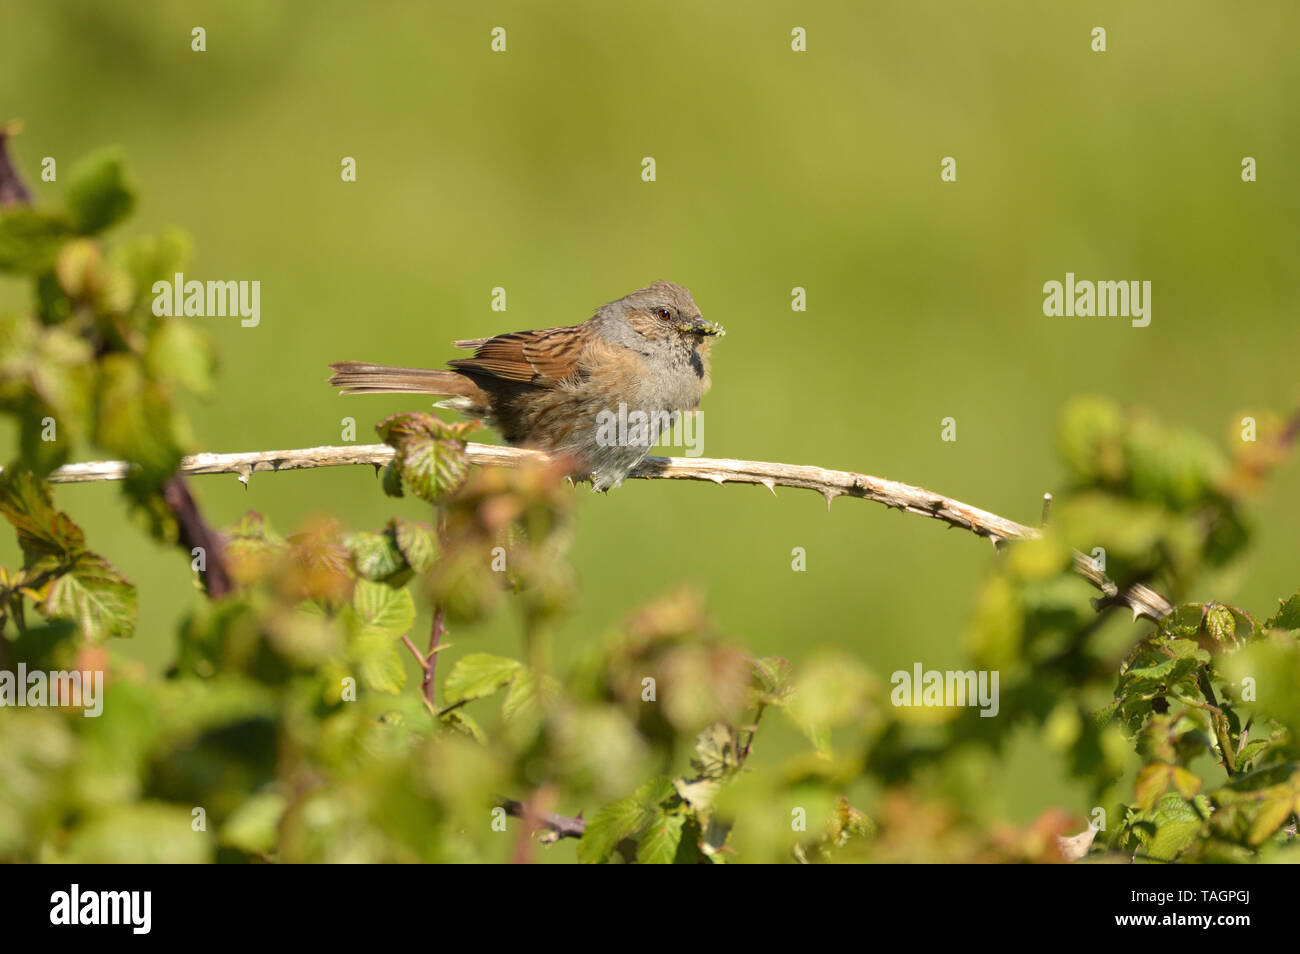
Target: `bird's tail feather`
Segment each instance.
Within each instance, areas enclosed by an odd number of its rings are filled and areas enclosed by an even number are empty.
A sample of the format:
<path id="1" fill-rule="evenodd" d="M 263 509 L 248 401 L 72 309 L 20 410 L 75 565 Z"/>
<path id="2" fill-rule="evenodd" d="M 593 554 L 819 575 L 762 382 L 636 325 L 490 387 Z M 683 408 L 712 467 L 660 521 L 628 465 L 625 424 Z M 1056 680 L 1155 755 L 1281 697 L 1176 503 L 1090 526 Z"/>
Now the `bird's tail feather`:
<path id="1" fill-rule="evenodd" d="M 475 398 L 481 396 L 481 390 L 470 380 L 455 371 L 377 365 L 358 362 L 339 362 L 329 366 L 334 372 L 329 383 L 347 394 L 387 393 L 418 393 Z"/>

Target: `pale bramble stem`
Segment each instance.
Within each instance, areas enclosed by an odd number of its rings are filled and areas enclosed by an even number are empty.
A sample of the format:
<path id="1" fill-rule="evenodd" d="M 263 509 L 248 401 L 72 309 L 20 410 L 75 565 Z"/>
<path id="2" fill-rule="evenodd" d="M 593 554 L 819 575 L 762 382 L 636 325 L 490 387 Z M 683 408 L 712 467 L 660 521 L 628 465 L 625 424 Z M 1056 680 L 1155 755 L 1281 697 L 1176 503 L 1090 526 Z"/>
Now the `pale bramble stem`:
<path id="1" fill-rule="evenodd" d="M 762 485 L 773 491 L 779 486 L 820 492 L 829 504 L 838 495 L 868 499 L 900 511 L 934 519 L 989 539 L 994 543 L 1037 537 L 1041 531 L 926 489 L 870 475 L 813 466 L 728 459 L 647 457 L 630 475 L 642 479 L 675 479 Z M 384 443 L 224 454 L 205 453 L 183 458 L 179 472 L 189 475 L 236 474 L 245 484 L 254 473 L 336 466 L 387 464 L 393 458 L 393 449 Z M 1138 583 L 1120 592 L 1090 557 L 1075 551 L 1072 569 L 1104 593 L 1097 606 L 1126 605 L 1136 617 L 1145 616 L 1157 621 L 1172 611 L 1172 603 L 1151 589 Z M 67 483 L 124 479 L 130 465 L 121 461 L 101 461 L 66 465 L 49 474 L 50 482 Z M 468 442 L 465 451 L 470 464 L 514 467 L 530 461 L 546 461 L 546 455 L 532 450 Z"/>

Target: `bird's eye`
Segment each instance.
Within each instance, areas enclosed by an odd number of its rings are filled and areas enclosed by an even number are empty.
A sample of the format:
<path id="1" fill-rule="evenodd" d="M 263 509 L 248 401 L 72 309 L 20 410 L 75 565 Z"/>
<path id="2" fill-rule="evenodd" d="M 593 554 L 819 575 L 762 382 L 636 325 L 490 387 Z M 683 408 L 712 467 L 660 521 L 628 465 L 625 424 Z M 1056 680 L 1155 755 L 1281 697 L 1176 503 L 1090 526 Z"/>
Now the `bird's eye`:
<path id="1" fill-rule="evenodd" d="M 667 321 L 671 319 L 671 311 L 667 308 L 657 308 L 655 314 L 662 320 Z"/>

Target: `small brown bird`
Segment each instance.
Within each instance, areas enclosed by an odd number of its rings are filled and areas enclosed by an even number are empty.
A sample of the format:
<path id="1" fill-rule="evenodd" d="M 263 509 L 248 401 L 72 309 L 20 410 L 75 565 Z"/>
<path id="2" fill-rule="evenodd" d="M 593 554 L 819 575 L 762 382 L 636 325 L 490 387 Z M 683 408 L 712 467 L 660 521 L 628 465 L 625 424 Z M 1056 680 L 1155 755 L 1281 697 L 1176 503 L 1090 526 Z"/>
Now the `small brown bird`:
<path id="1" fill-rule="evenodd" d="M 454 346 L 475 350 L 474 357 L 448 361 L 449 371 L 342 362 L 334 364 L 330 382 L 346 393 L 423 393 L 447 396 L 438 406 L 457 410 L 497 428 L 509 443 L 571 458 L 575 477 L 588 479 L 600 493 L 619 485 L 684 411 L 694 410 L 710 384 L 708 358 L 711 337 L 724 335 L 722 326 L 703 319 L 688 289 L 661 280 L 599 308 L 591 318 L 579 325 L 509 333 L 490 338 L 455 341 Z"/>

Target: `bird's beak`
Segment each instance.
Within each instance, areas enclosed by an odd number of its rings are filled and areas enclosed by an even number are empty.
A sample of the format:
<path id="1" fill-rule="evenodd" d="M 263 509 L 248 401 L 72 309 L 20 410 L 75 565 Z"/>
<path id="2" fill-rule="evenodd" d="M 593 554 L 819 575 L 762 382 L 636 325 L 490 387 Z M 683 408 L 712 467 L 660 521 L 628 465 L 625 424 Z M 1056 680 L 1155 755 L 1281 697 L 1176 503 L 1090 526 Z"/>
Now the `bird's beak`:
<path id="1" fill-rule="evenodd" d="M 679 323 L 677 330 L 684 333 L 697 334 L 701 336 L 715 336 L 720 337 L 725 335 L 725 329 L 719 324 L 703 319 L 700 315 Z"/>

